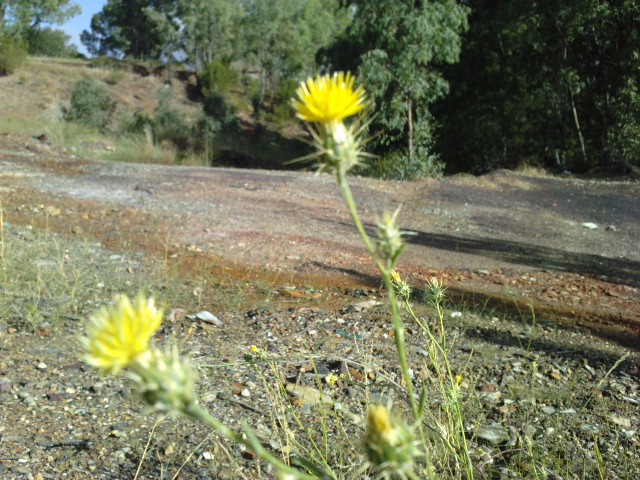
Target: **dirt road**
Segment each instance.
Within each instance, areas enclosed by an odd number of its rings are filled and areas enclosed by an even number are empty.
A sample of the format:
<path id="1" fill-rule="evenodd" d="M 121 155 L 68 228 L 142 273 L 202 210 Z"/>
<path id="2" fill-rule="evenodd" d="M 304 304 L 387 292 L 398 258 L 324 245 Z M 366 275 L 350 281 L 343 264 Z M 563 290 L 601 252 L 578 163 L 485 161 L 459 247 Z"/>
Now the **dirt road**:
<path id="1" fill-rule="evenodd" d="M 179 261 L 185 269 L 222 268 L 245 275 L 283 278 L 294 283 L 376 285 L 373 268 L 342 203 L 332 176 L 296 172 L 218 169 L 99 162 L 77 158 L 31 138 L 2 136 L 0 140 L 0 197 L 7 221 L 18 225 L 33 224 L 69 234 L 94 237 L 110 248 L 149 252 Z M 483 177 L 461 177 L 405 183 L 353 178 L 352 186 L 368 228 L 373 232 L 377 216 L 385 209 L 393 211 L 401 203 L 400 223 L 409 244 L 398 269 L 419 284 L 435 275 L 443 279 L 453 296 L 512 309 L 533 305 L 539 316 L 598 329 L 603 336 L 640 349 L 640 184 L 632 182 L 608 182 L 538 176 L 500 171 Z"/>

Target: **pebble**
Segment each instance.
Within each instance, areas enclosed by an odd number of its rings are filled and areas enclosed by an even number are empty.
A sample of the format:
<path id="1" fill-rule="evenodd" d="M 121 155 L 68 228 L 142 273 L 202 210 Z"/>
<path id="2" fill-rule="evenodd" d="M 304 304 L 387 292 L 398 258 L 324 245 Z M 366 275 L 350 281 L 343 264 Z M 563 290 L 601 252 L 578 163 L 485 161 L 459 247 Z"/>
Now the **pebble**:
<path id="1" fill-rule="evenodd" d="M 39 364 L 38 362 L 37 368 L 43 370 L 47 368 L 47 364 L 42 362 L 40 362 Z"/>
<path id="2" fill-rule="evenodd" d="M 224 324 L 219 318 L 210 312 L 205 310 L 206 311 L 201 311 L 193 315 L 188 315 L 187 318 L 194 320 L 198 320 L 220 327 L 222 327 Z"/>
<path id="3" fill-rule="evenodd" d="M 541 409 L 543 412 L 549 415 L 553 414 L 557 411 L 556 410 L 553 406 L 543 406 Z"/>
<path id="4" fill-rule="evenodd" d="M 593 230 L 598 228 L 598 225 L 594 223 L 590 222 L 585 222 L 581 224 L 582 226 L 583 227 L 587 229 Z"/>
<path id="5" fill-rule="evenodd" d="M 612 414 L 610 417 L 611 421 L 616 424 L 625 428 L 630 428 L 631 426 L 631 420 L 627 418 Z"/>
<path id="6" fill-rule="evenodd" d="M 476 435 L 480 438 L 492 444 L 496 445 L 505 441 L 509 440 L 509 435 L 508 431 L 504 426 L 497 424 L 491 424 L 491 425 L 479 427 Z"/>
<path id="7" fill-rule="evenodd" d="M 333 403 L 333 399 L 329 396 L 312 387 L 308 387 L 303 385 L 292 384 L 288 384 L 285 389 L 295 398 L 300 400 L 303 405 L 313 406 L 321 404 L 329 404 Z"/>

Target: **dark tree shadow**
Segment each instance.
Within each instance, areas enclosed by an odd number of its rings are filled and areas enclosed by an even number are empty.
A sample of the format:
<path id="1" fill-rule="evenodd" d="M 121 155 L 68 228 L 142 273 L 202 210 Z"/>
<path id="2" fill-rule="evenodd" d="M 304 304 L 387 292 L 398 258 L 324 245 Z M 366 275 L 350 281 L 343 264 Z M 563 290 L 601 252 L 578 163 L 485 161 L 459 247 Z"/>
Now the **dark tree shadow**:
<path id="1" fill-rule="evenodd" d="M 534 267 L 594 276 L 607 276 L 611 281 L 636 287 L 640 287 L 640 262 L 619 259 L 590 254 L 568 252 L 564 250 L 493 238 L 473 239 L 444 234 L 418 232 L 414 235 L 408 235 L 405 239 L 407 243 L 420 245 L 441 250 L 459 252 L 477 255 L 519 265 L 526 265 Z"/>

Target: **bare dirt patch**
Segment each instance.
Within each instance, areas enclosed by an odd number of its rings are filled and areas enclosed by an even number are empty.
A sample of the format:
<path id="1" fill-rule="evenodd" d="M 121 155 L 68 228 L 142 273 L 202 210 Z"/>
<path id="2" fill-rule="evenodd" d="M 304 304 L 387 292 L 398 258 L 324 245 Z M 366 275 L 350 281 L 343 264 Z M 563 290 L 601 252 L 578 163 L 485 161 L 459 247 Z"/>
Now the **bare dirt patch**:
<path id="1" fill-rule="evenodd" d="M 0 192 L 7 220 L 16 224 L 37 224 L 66 234 L 90 236 L 110 248 L 152 252 L 179 264 L 182 270 L 220 270 L 243 277 L 283 278 L 295 284 L 377 286 L 374 272 L 331 177 L 311 173 L 200 168 L 99 162 L 74 157 L 29 137 L 0 137 Z M 368 228 L 372 231 L 380 211 L 402 205 L 400 224 L 407 233 L 408 247 L 399 268 L 419 283 L 435 275 L 443 278 L 453 296 L 502 308 L 535 308 L 539 315 L 595 329 L 602 335 L 637 348 L 640 343 L 640 216 L 640 185 L 636 182 L 610 182 L 537 176 L 501 171 L 482 177 L 462 176 L 439 182 L 431 180 L 405 183 L 353 178 L 353 189 Z M 598 227 L 590 230 L 585 223 L 593 223 Z"/>

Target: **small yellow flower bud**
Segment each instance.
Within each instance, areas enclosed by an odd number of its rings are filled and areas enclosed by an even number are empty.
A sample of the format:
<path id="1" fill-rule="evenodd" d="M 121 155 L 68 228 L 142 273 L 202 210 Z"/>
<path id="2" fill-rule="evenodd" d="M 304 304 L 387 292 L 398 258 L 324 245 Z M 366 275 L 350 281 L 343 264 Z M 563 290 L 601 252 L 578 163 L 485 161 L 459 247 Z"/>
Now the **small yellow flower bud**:
<path id="1" fill-rule="evenodd" d="M 363 443 L 371 468 L 384 477 L 396 477 L 405 478 L 412 475 L 414 465 L 414 459 L 417 455 L 416 443 L 412 432 L 405 425 L 390 418 L 388 408 L 378 405 L 370 408 L 368 416 L 367 426 Z"/>
<path id="2" fill-rule="evenodd" d="M 382 219 L 377 222 L 377 244 L 379 253 L 386 260 L 388 268 L 392 268 L 405 246 L 402 237 L 402 232 L 395 226 L 396 219 L 400 211 L 400 207 L 392 214 L 384 212 Z"/>
<path id="3" fill-rule="evenodd" d="M 395 270 L 391 270 L 391 276 L 392 284 L 396 292 L 397 299 L 407 302 L 410 300 L 412 291 L 411 286 L 404 280 L 400 276 Z"/>

